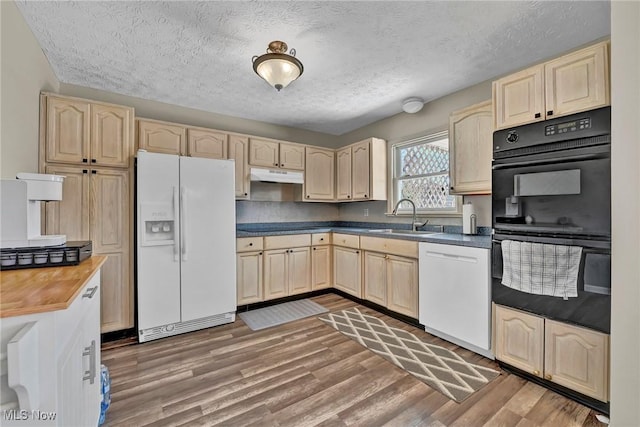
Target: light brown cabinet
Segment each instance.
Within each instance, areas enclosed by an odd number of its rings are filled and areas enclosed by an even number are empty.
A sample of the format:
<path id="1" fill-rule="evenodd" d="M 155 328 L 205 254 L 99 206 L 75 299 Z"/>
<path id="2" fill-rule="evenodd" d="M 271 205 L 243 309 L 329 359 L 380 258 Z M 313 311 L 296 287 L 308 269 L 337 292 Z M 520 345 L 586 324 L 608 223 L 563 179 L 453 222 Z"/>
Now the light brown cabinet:
<path id="1" fill-rule="evenodd" d="M 412 241 L 366 236 L 360 236 L 360 248 L 364 250 L 365 264 L 364 298 L 380 304 L 389 309 L 414 318 L 418 318 L 418 242 Z"/>
<path id="2" fill-rule="evenodd" d="M 327 245 L 323 246 L 313 246 L 311 254 L 311 267 L 312 271 L 311 276 L 311 290 L 315 290 L 328 288 L 332 286 L 331 275 L 332 270 L 331 265 L 331 246 Z"/>
<path id="3" fill-rule="evenodd" d="M 305 176 L 303 188 L 304 201 L 322 201 L 333 200 L 335 197 L 335 155 L 334 150 L 311 147 L 305 147 Z"/>
<path id="4" fill-rule="evenodd" d="M 137 119 L 138 135 L 138 148 L 153 152 L 178 155 L 184 155 L 186 152 L 186 127 L 176 124 L 147 119 Z"/>
<path id="5" fill-rule="evenodd" d="M 188 128 L 187 131 L 187 155 L 193 157 L 200 157 L 218 159 L 227 159 L 228 134 L 223 132 L 208 129 Z"/>
<path id="6" fill-rule="evenodd" d="M 132 128 L 133 114 L 132 108 L 55 96 L 46 96 L 46 121 L 45 144 L 45 161 L 49 162 L 106 166 L 115 167 L 128 167 L 132 156 L 133 138 Z"/>
<path id="7" fill-rule="evenodd" d="M 491 173 L 493 130 L 493 111 L 491 99 L 454 112 L 449 117 L 449 137 L 450 145 L 449 154 L 450 194 L 491 194 Z"/>
<path id="8" fill-rule="evenodd" d="M 337 200 L 387 200 L 387 182 L 386 141 L 376 138 L 370 138 L 336 151 L 337 167 Z"/>
<path id="9" fill-rule="evenodd" d="M 341 290 L 358 298 L 362 298 L 361 261 L 361 255 L 359 249 L 350 248 L 338 246 L 333 246 L 333 264 L 334 268 L 333 277 L 333 286 L 337 289 Z"/>
<path id="10" fill-rule="evenodd" d="M 520 311 L 495 305 L 495 355 L 497 359 L 522 370 L 604 402 L 608 401 L 609 353 L 609 336 L 602 333 L 524 313 Z"/>
<path id="11" fill-rule="evenodd" d="M 304 164 L 305 154 L 303 145 L 282 142 L 271 140 L 256 138 L 250 138 L 249 145 L 249 164 L 253 166 L 261 166 L 271 168 L 275 167 L 287 169 L 304 170 Z"/>
<path id="12" fill-rule="evenodd" d="M 571 53 L 545 63 L 536 65 L 493 82 L 494 126 L 496 130 L 575 113 L 610 105 L 608 42 L 602 42 Z"/>
<path id="13" fill-rule="evenodd" d="M 310 247 L 300 247 L 302 248 L 280 249 L 269 250 L 264 252 L 264 294 L 266 300 L 278 298 L 300 293 L 306 292 L 311 290 L 311 268 Z"/>
<path id="14" fill-rule="evenodd" d="M 129 170 L 101 168 L 86 168 L 56 165 L 48 165 L 45 169 L 46 173 L 65 175 L 69 177 L 63 184 L 63 201 L 46 203 L 45 212 L 46 218 L 45 225 L 47 234 L 65 234 L 68 240 L 92 240 L 94 254 L 108 255 L 108 259 L 101 270 L 101 304 L 101 333 L 116 331 L 133 327 L 133 289 L 131 245 L 131 176 Z"/>
<path id="15" fill-rule="evenodd" d="M 240 305 L 258 302 L 264 300 L 263 289 L 263 237 L 236 238 L 236 262 L 237 274 L 236 278 L 237 296 L 237 304 Z"/>
<path id="16" fill-rule="evenodd" d="M 235 160 L 235 193 L 236 199 L 250 199 L 250 172 L 248 164 L 248 152 L 249 140 L 247 136 L 233 135 L 233 134 L 229 136 L 228 149 L 228 158 Z"/>

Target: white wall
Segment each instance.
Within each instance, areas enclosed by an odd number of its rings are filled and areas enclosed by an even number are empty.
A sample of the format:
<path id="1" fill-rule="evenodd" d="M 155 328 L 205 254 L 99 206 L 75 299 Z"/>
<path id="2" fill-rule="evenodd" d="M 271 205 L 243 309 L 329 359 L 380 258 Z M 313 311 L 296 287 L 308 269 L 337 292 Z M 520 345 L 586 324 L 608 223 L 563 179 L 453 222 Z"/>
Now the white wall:
<path id="1" fill-rule="evenodd" d="M 615 427 L 640 426 L 640 171 L 640 1 L 611 1 L 611 45 L 612 115 L 612 300 L 611 353 L 611 425 Z"/>
<path id="2" fill-rule="evenodd" d="M 34 36 L 13 1 L 2 1 L 0 5 L 1 39 L 0 138 L 0 177 L 5 178 L 14 178 L 17 172 L 38 172 L 38 152 L 39 94 L 41 90 L 54 91 L 59 90 L 59 82 Z"/>

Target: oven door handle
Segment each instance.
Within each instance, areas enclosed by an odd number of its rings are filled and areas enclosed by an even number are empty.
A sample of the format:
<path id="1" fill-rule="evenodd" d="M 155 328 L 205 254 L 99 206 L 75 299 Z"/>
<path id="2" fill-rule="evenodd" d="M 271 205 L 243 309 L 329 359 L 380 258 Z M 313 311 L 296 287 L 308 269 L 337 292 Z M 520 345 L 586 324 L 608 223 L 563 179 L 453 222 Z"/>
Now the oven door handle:
<path id="1" fill-rule="evenodd" d="M 524 161 L 495 164 L 491 167 L 494 170 L 506 169 L 515 167 L 532 166 L 554 164 L 559 164 L 568 162 L 590 160 L 603 159 L 609 157 L 608 154 L 600 153 L 596 154 L 586 154 L 570 156 L 564 156 L 560 158 L 540 159 Z"/>

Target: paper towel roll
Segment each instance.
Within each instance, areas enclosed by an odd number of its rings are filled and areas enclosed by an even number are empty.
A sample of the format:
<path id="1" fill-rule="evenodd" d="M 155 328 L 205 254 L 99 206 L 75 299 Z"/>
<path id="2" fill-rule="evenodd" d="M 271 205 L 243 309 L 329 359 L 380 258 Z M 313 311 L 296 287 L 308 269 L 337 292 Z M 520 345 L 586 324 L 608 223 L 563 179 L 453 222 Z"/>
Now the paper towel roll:
<path id="1" fill-rule="evenodd" d="M 475 227 L 476 221 L 473 221 L 474 228 L 472 226 L 472 214 L 474 219 L 476 218 L 474 206 L 470 202 L 462 205 L 463 223 L 463 234 L 477 234 L 477 227 Z"/>

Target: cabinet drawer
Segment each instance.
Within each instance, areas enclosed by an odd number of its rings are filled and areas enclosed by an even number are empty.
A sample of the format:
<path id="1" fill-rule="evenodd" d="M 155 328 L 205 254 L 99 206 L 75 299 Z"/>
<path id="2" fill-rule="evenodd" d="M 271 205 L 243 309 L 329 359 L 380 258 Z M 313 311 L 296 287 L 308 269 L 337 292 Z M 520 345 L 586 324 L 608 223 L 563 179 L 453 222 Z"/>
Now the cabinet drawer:
<path id="1" fill-rule="evenodd" d="M 313 246 L 320 245 L 327 245 L 331 243 L 331 233 L 317 233 L 311 235 L 311 239 L 312 243 Z"/>
<path id="2" fill-rule="evenodd" d="M 378 238 L 377 237 L 361 236 L 361 248 L 367 250 L 375 251 L 390 254 L 398 255 L 413 258 L 418 258 L 418 242 L 394 239 Z"/>
<path id="3" fill-rule="evenodd" d="M 336 245 L 353 248 L 358 249 L 360 248 L 360 236 L 336 233 L 333 233 L 333 244 Z"/>
<path id="4" fill-rule="evenodd" d="M 264 237 L 264 249 L 267 250 L 272 249 L 287 248 L 309 246 L 311 245 L 311 234 L 299 234 L 297 235 L 291 235 L 269 236 Z"/>
<path id="5" fill-rule="evenodd" d="M 236 238 L 237 246 L 236 252 L 241 252 L 261 250 L 263 249 L 263 237 L 248 237 L 244 238 Z"/>

